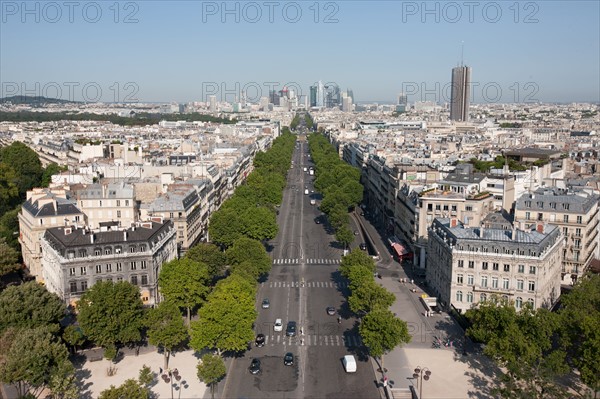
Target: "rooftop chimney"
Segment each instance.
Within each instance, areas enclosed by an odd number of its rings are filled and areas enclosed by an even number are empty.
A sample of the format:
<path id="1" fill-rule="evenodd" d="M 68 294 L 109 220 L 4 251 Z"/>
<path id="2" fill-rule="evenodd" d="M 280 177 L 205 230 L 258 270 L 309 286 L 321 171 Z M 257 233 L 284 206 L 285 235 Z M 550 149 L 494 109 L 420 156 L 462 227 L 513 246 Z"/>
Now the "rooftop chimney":
<path id="1" fill-rule="evenodd" d="M 481 224 L 479 230 L 479 237 L 482 238 L 483 238 L 484 232 L 484 226 L 485 225 Z"/>
<path id="2" fill-rule="evenodd" d="M 94 242 L 94 235 L 93 231 L 90 235 L 90 243 L 93 244 Z"/>
<path id="3" fill-rule="evenodd" d="M 458 223 L 458 219 L 456 217 L 452 217 L 450 220 L 450 226 L 451 228 L 456 227 Z"/>
<path id="4" fill-rule="evenodd" d="M 545 224 L 542 222 L 538 222 L 536 225 L 536 231 L 543 234 L 545 230 Z"/>
<path id="5" fill-rule="evenodd" d="M 127 232 L 126 230 L 122 232 L 124 233 L 123 236 L 123 240 L 126 241 L 127 241 Z"/>

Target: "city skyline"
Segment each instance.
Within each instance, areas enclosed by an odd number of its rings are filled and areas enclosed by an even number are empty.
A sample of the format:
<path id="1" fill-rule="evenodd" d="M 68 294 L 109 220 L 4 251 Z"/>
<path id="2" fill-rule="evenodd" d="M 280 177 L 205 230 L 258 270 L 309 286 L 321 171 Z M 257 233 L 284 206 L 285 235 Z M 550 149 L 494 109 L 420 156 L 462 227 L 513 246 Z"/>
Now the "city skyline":
<path id="1" fill-rule="evenodd" d="M 484 2 L 467 7 L 463 3 L 413 2 L 330 2 L 314 3 L 276 2 L 272 10 L 259 3 L 230 2 L 226 10 L 218 2 L 181 2 L 176 4 L 160 2 L 82 3 L 70 10 L 60 2 L 53 8 L 44 3 L 27 3 L 3 2 L 0 42 L 1 96 L 29 94 L 78 99 L 98 97 L 100 101 L 180 102 L 207 101 L 207 86 L 235 90 L 236 86 L 254 88 L 253 98 L 268 97 L 269 86 L 279 90 L 291 82 L 302 88 L 302 95 L 309 96 L 309 87 L 319 81 L 336 83 L 342 90 L 350 86 L 356 94 L 355 102 L 395 102 L 397 93 L 406 92 L 409 102 L 422 101 L 450 102 L 448 70 L 461 63 L 461 45 L 464 41 L 464 62 L 478 72 L 472 83 L 471 103 L 600 102 L 600 60 L 600 25 L 597 20 L 600 4 L 589 1 L 569 1 L 504 3 Z"/>

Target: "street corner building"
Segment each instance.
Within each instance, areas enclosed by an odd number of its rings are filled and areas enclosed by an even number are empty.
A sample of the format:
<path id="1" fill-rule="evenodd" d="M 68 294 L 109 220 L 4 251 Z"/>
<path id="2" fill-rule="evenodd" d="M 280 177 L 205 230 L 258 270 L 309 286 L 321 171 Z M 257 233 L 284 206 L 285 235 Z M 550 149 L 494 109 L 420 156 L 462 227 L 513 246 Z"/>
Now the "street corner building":
<path id="1" fill-rule="evenodd" d="M 67 304 L 74 305 L 88 288 L 100 281 L 111 281 L 116 282 L 127 281 L 139 287 L 141 299 L 145 305 L 152 305 L 159 302 L 158 278 L 162 264 L 176 258 L 177 254 L 176 233 L 172 221 L 152 217 L 152 221 L 135 223 L 128 228 L 119 227 L 115 222 L 100 223 L 99 229 L 92 230 L 88 227 L 68 226 L 50 228 L 46 230 L 41 240 L 42 252 L 42 271 L 47 289 L 59 295 Z"/>
<path id="2" fill-rule="evenodd" d="M 551 308 L 559 298 L 561 282 L 561 267 L 564 238 L 559 227 L 540 222 L 531 229 L 522 230 L 513 225 L 509 228 L 482 227 L 474 228 L 463 225 L 457 218 L 436 218 L 430 229 L 426 276 L 427 282 L 437 296 L 439 302 L 449 308 L 453 307 L 461 313 L 487 300 L 504 299 L 511 301 L 518 310 L 527 302 L 535 309 L 540 307 Z"/>

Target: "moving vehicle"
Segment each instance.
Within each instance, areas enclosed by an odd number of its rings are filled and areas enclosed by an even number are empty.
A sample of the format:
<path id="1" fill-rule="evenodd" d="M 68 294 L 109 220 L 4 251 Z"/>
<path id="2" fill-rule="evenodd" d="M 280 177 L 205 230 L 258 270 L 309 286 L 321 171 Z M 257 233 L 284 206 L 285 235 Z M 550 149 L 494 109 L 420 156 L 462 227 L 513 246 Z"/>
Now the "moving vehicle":
<path id="1" fill-rule="evenodd" d="M 286 336 L 290 336 L 291 337 L 296 336 L 296 322 L 294 321 L 289 321 L 286 328 Z"/>
<path id="2" fill-rule="evenodd" d="M 292 366 L 294 363 L 294 355 L 290 352 L 289 352 L 284 355 L 284 365 L 287 366 Z"/>
<path id="3" fill-rule="evenodd" d="M 302 169 L 306 172 L 307 171 L 307 167 L 305 167 Z"/>
<path id="4" fill-rule="evenodd" d="M 268 298 L 264 298 L 262 302 L 261 308 L 266 309 L 270 308 L 270 303 Z"/>
<path id="5" fill-rule="evenodd" d="M 311 175 L 314 175 L 314 170 L 312 169 L 310 169 L 309 174 L 309 175 L 313 176 Z"/>
<path id="6" fill-rule="evenodd" d="M 316 204 L 316 200 L 312 199 L 310 202 L 311 205 L 315 205 Z"/>
<path id="7" fill-rule="evenodd" d="M 283 330 L 282 323 L 282 319 L 279 318 L 275 320 L 274 329 L 274 331 L 279 332 L 281 332 Z"/>
<path id="8" fill-rule="evenodd" d="M 342 361 L 346 372 L 348 373 L 352 373 L 357 371 L 357 364 L 355 359 L 353 355 L 345 355 Z"/>
<path id="9" fill-rule="evenodd" d="M 366 243 L 361 243 L 359 246 L 361 250 L 366 251 L 367 249 Z"/>
<path id="10" fill-rule="evenodd" d="M 265 345 L 265 335 L 263 334 L 259 334 L 256 336 L 255 343 L 256 347 L 261 347 Z"/>
<path id="11" fill-rule="evenodd" d="M 261 370 L 260 365 L 260 360 L 255 358 L 253 359 L 252 359 L 249 369 L 250 373 L 255 375 L 260 373 Z"/>
<path id="12" fill-rule="evenodd" d="M 309 194 L 309 190 L 307 189 L 305 189 L 305 193 L 304 191 L 305 195 L 307 195 Z"/>
<path id="13" fill-rule="evenodd" d="M 331 316 L 335 315 L 336 313 L 336 311 L 334 307 L 332 306 L 330 306 L 326 308 L 327 314 Z"/>

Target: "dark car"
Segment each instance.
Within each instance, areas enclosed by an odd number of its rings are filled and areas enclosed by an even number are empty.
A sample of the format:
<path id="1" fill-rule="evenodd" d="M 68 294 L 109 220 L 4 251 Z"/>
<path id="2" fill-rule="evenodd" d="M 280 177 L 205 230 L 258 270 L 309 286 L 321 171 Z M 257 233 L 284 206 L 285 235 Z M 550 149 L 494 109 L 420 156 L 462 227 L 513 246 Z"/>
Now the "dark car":
<path id="1" fill-rule="evenodd" d="M 252 360 L 249 369 L 249 370 L 251 374 L 259 374 L 261 370 L 260 361 L 260 360 L 255 358 L 253 359 Z"/>
<path id="2" fill-rule="evenodd" d="M 290 336 L 291 337 L 296 336 L 296 322 L 294 321 L 290 321 L 287 323 L 286 332 L 286 336 Z"/>
<path id="3" fill-rule="evenodd" d="M 361 250 L 366 251 L 367 249 L 366 243 L 361 243 L 359 246 Z"/>
<path id="4" fill-rule="evenodd" d="M 326 308 L 327 314 L 332 316 L 336 314 L 336 309 L 332 306 L 330 306 Z"/>
<path id="5" fill-rule="evenodd" d="M 321 222 L 319 218 L 316 219 L 316 224 L 320 224 Z"/>
<path id="6" fill-rule="evenodd" d="M 268 298 L 264 298 L 262 302 L 261 308 L 262 307 L 264 309 L 268 309 L 270 307 L 270 303 Z"/>
<path id="7" fill-rule="evenodd" d="M 265 335 L 263 334 L 259 334 L 256 336 L 255 343 L 256 347 L 261 347 L 265 345 Z"/>
<path id="8" fill-rule="evenodd" d="M 354 232 L 355 237 L 356 236 L 360 235 L 359 234 L 359 233 L 356 229 Z"/>
<path id="9" fill-rule="evenodd" d="M 284 365 L 287 366 L 292 366 L 294 363 L 294 355 L 290 352 L 289 352 L 284 355 Z"/>

